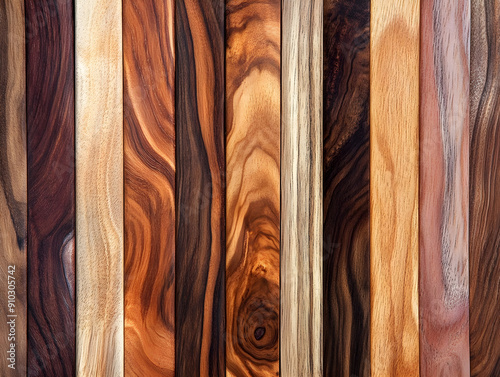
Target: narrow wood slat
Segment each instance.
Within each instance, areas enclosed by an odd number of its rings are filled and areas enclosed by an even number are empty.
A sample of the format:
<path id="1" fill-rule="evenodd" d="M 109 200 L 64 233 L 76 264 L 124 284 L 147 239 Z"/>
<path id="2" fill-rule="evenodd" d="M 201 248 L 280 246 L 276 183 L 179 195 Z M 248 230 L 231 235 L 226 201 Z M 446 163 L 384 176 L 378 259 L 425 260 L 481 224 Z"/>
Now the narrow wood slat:
<path id="1" fill-rule="evenodd" d="M 77 245 L 77 375 L 88 376 L 123 376 L 123 169 L 123 108 L 122 17 L 122 0 L 87 0 L 76 2 L 76 186 L 77 211 L 76 215 Z"/>
<path id="2" fill-rule="evenodd" d="M 421 15 L 420 98 L 420 200 L 419 204 L 420 242 L 419 316 L 420 320 L 420 368 L 421 376 L 449 375 L 470 376 L 469 349 L 468 265 L 469 173 L 469 68 L 470 0 L 422 0 Z"/>
<path id="3" fill-rule="evenodd" d="M 496 0 L 478 0 L 472 2 L 471 76 L 470 155 L 470 359 L 471 375 L 479 377 L 500 376 L 500 260 L 499 256 L 500 242 L 500 24 L 500 2 Z"/>
<path id="4" fill-rule="evenodd" d="M 322 69 L 322 42 L 323 2 L 319 0 L 303 0 L 295 2 L 282 2 L 282 129 L 281 152 L 281 230 L 280 351 L 281 375 L 292 377 L 322 377 L 322 371 L 322 261 Z"/>
<path id="5" fill-rule="evenodd" d="M 73 4 L 67 1 L 37 0 L 26 0 L 26 78 L 27 136 L 28 244 L 27 248 L 28 268 L 28 376 L 70 376 L 75 374 L 75 214 L 74 117 L 74 61 Z"/>
<path id="6" fill-rule="evenodd" d="M 420 0 L 371 0 L 370 101 L 370 167 L 371 253 L 370 257 L 371 279 L 370 283 L 371 303 L 371 374 L 375 376 L 419 376 L 418 275 L 418 235 L 419 83 L 419 24 Z"/>
<path id="7" fill-rule="evenodd" d="M 175 322 L 175 288 L 174 283 L 175 251 L 175 89 L 174 0 L 123 0 L 124 103 L 124 203 L 125 261 L 124 270 L 125 376 L 174 376 L 175 352 L 174 330 Z"/>
<path id="8" fill-rule="evenodd" d="M 280 266 L 280 58 L 281 6 L 279 0 L 252 2 L 241 0 L 228 0 L 226 4 L 226 155 L 227 167 L 226 258 L 227 376 L 276 376 L 279 372 Z"/>
<path id="9" fill-rule="evenodd" d="M 370 84 L 370 0 L 355 1 L 345 0 L 325 0 L 324 5 L 324 120 L 323 128 L 324 154 L 323 160 L 324 176 L 324 238 L 323 272 L 324 308 L 323 312 L 324 340 L 324 360 L 325 376 L 370 376 L 370 195 L 370 129 L 369 116 Z"/>
<path id="10" fill-rule="evenodd" d="M 176 155 L 177 168 L 176 181 L 177 238 L 175 268 L 176 284 L 176 320 L 175 324 L 176 340 L 176 376 L 224 376 L 225 364 L 225 288 L 224 247 L 225 243 L 224 138 L 224 3 L 217 0 L 181 0 L 176 2 L 176 140 L 177 144 Z"/>

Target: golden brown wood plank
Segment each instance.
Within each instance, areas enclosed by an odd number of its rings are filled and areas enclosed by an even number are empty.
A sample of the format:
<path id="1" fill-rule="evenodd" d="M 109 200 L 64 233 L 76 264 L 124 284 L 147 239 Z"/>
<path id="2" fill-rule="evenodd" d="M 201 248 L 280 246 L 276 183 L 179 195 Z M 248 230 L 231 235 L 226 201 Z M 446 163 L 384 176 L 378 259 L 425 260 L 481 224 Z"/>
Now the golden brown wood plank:
<path id="1" fill-rule="evenodd" d="M 227 376 L 275 376 L 279 373 L 280 229 L 280 32 L 281 7 L 279 0 L 251 2 L 240 0 L 228 0 L 226 4 L 226 159 L 227 163 L 226 260 L 226 311 L 227 325 L 226 362 Z"/>

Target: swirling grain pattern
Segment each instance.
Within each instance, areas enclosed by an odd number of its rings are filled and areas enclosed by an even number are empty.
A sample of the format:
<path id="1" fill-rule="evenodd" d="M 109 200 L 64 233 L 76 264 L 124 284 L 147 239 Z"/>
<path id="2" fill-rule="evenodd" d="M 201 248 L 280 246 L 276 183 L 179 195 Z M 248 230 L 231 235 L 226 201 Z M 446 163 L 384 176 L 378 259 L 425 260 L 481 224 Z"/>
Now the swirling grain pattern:
<path id="1" fill-rule="evenodd" d="M 71 2 L 60 0 L 26 0 L 26 58 L 27 139 L 28 241 L 27 252 L 28 264 L 28 376 L 73 376 L 75 372 L 75 236 L 74 107 L 74 58 L 73 7 Z"/>
<path id="2" fill-rule="evenodd" d="M 176 178 L 176 228 L 177 235 L 175 271 L 176 279 L 176 376 L 225 376 L 225 310 L 225 267 L 225 223 L 224 214 L 225 206 L 224 175 L 225 168 L 224 137 L 224 3 L 217 0 L 181 0 L 176 3 L 176 150 L 177 173 Z"/>
<path id="3" fill-rule="evenodd" d="M 226 258 L 227 372 L 227 376 L 279 376 L 280 250 L 280 52 L 281 6 L 279 0 L 263 0 L 259 1 L 229 0 L 226 4 L 226 155 L 227 167 Z"/>
<path id="4" fill-rule="evenodd" d="M 324 210 L 324 233 L 323 280 L 324 300 L 323 323 L 325 376 L 370 376 L 370 232 L 369 228 L 370 204 L 369 188 L 370 182 L 370 127 L 369 122 L 370 76 L 370 1 L 327 0 L 324 4 L 324 120 L 323 124 Z"/>
<path id="5" fill-rule="evenodd" d="M 123 0 L 124 103 L 124 209 L 125 263 L 124 268 L 125 376 L 174 376 L 175 350 L 174 330 L 175 320 L 174 256 L 175 252 L 175 136 L 174 121 L 175 113 L 174 0 L 147 0 L 139 2 L 132 0 Z"/>
<path id="6" fill-rule="evenodd" d="M 500 376 L 500 260 L 499 256 L 500 244 L 500 66 L 500 2 L 496 0 L 478 0 L 472 2 L 471 76 L 470 159 L 470 338 L 470 363 L 472 377 Z"/>

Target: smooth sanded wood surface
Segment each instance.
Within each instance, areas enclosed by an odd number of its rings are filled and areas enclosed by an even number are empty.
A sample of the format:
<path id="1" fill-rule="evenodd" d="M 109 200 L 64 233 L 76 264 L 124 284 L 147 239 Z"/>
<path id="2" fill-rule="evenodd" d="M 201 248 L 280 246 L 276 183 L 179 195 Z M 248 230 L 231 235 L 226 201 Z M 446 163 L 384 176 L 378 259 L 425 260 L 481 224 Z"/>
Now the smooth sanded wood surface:
<path id="1" fill-rule="evenodd" d="M 89 0 L 76 2 L 76 186 L 77 210 L 76 214 L 77 248 L 77 375 L 88 376 L 122 376 L 124 363 L 123 282 L 123 120 L 122 5 L 121 0 Z"/>
<path id="2" fill-rule="evenodd" d="M 470 359 L 471 375 L 484 377 L 500 375 L 500 262 L 499 256 L 500 240 L 500 83 L 500 2 L 496 0 L 480 0 L 472 2 L 471 76 L 470 159 Z"/>
<path id="3" fill-rule="evenodd" d="M 370 331 L 371 371 L 372 376 L 419 376 L 418 275 L 418 238 L 419 116 L 419 26 L 420 0 L 371 0 L 370 67 L 370 216 L 371 246 L 370 261 L 371 327 Z"/>
<path id="4" fill-rule="evenodd" d="M 175 352 L 174 328 L 175 324 L 175 258 L 175 91 L 175 79 L 174 0 L 149 0 L 138 2 L 131 0 L 124 0 L 123 5 L 124 105 L 124 231 L 125 246 L 124 254 L 124 270 L 125 376 L 174 376 Z"/>
<path id="5" fill-rule="evenodd" d="M 176 376 L 225 376 L 225 211 L 224 174 L 225 170 L 224 137 L 224 3 L 217 0 L 181 0 L 176 3 L 176 147 L 176 159 L 177 163 L 176 186 L 177 235 L 175 272 L 176 278 Z"/>
<path id="6" fill-rule="evenodd" d="M 280 331 L 280 359 L 282 376 L 297 377 L 322 377 L 322 274 L 322 77 L 322 42 L 323 2 L 319 0 L 303 0 L 296 2 L 283 2 L 282 7 L 282 84 L 281 92 L 282 116 L 281 161 L 281 251 Z"/>
<path id="7" fill-rule="evenodd" d="M 370 368 L 370 190 L 370 127 L 369 123 L 370 77 L 370 1 L 326 0 L 324 4 L 324 77 L 323 116 L 324 222 L 323 287 L 324 302 L 323 317 L 324 361 L 325 376 L 370 376 Z"/>
<path id="8" fill-rule="evenodd" d="M 26 375 L 27 338 L 26 333 L 27 320 L 26 313 L 27 305 L 26 296 L 27 194 L 26 110 L 25 105 L 26 94 L 25 47 L 25 16 L 23 0 L 7 0 L 0 3 L 0 248 L 1 252 L 0 261 L 1 302 L 0 311 L 0 333 L 6 338 L 0 344 L 0 368 L 2 375 L 9 377 Z M 11 344 L 14 344 L 15 357 L 11 359 Z M 14 322 L 16 334 L 12 334 L 11 329 Z"/>
<path id="9" fill-rule="evenodd" d="M 421 376 L 469 376 L 469 338 L 468 263 L 469 175 L 469 70 L 470 0 L 421 0 L 420 104 L 420 194 L 419 209 L 420 235 L 419 239 L 420 249 L 419 271 L 420 367 Z"/>
<path id="10" fill-rule="evenodd" d="M 226 4 L 226 159 L 227 163 L 226 182 L 227 187 L 226 236 L 226 295 L 227 337 L 226 342 L 227 376 L 275 376 L 279 374 L 280 300 L 280 72 L 280 29 L 281 9 L 279 0 L 252 2 L 240 0 L 229 0 Z"/>

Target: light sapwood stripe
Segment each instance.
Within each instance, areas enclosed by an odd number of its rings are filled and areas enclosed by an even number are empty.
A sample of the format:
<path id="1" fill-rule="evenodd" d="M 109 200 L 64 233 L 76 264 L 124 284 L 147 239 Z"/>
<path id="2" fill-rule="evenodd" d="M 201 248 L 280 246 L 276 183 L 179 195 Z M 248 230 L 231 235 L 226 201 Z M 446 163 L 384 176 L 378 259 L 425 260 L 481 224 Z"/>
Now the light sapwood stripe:
<path id="1" fill-rule="evenodd" d="M 419 286 L 420 344 L 420 370 L 422 376 L 439 376 L 443 375 L 470 376 L 469 339 L 468 270 L 469 168 L 469 51 L 470 29 L 470 0 L 421 0 L 420 113 L 420 200 L 419 205 L 420 237 Z"/>
<path id="2" fill-rule="evenodd" d="M 77 242 L 77 374 L 84 376 L 123 376 L 123 371 L 123 217 L 123 141 L 122 90 L 123 86 L 122 41 L 122 0 L 87 0 L 76 2 L 76 186 L 77 212 L 76 216 Z"/>
<path id="3" fill-rule="evenodd" d="M 371 0 L 371 45 L 370 137 L 371 151 L 370 160 L 371 260 L 371 376 L 419 376 L 418 279 L 418 184 L 419 132 L 419 24 L 420 0 Z"/>
<path id="4" fill-rule="evenodd" d="M 302 0 L 295 2 L 282 2 L 282 84 L 281 197 L 281 278 L 280 301 L 280 353 L 281 375 L 289 377 L 322 377 L 322 229 L 322 76 L 323 2 L 319 0 Z"/>

